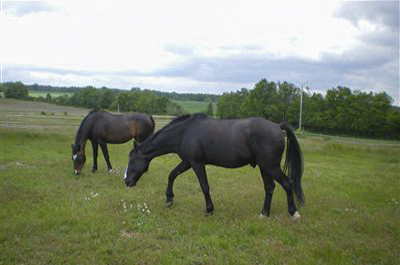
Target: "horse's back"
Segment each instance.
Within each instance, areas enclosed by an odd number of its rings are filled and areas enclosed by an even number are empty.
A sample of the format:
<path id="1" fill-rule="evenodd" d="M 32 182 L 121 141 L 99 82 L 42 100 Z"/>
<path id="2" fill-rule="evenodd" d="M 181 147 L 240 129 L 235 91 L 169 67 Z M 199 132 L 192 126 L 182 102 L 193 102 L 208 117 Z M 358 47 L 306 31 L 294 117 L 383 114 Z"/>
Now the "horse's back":
<path id="1" fill-rule="evenodd" d="M 114 114 L 104 111 L 99 111 L 93 114 L 92 137 L 96 139 L 97 141 L 107 143 L 116 143 L 114 144 L 124 143 L 134 138 L 138 138 L 142 141 L 152 134 L 154 130 L 154 125 L 149 115 L 139 113 L 127 114 Z"/>

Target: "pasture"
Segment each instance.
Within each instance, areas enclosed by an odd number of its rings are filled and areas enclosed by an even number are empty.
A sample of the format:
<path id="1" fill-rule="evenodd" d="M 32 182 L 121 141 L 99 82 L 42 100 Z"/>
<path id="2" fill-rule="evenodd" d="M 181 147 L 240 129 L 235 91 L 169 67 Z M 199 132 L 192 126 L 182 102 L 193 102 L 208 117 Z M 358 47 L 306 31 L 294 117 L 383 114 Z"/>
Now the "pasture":
<path id="1" fill-rule="evenodd" d="M 305 207 L 301 208 L 302 220 L 292 223 L 287 212 L 286 194 L 278 184 L 272 202 L 271 217 L 259 218 L 264 198 L 263 184 L 259 171 L 248 166 L 238 169 L 227 169 L 208 166 L 207 171 L 215 210 L 212 216 L 204 216 L 204 198 L 194 172 L 190 170 L 177 178 L 174 185 L 175 203 L 170 209 L 164 207 L 167 176 L 180 160 L 174 155 L 166 155 L 153 160 L 148 171 L 133 189 L 124 185 L 123 176 L 132 142 L 120 145 L 109 145 L 110 159 L 114 169 L 110 174 L 99 151 L 98 173 L 91 173 L 92 158 L 90 142 L 86 149 L 87 161 L 81 175 L 75 176 L 73 172 L 70 147 L 80 122 L 89 110 L 40 103 L 1 99 L 0 140 L 0 264 L 398 264 L 400 260 L 400 143 L 392 143 L 340 141 L 334 138 L 302 135 L 299 139 L 304 154 L 305 166 L 303 185 L 306 201 Z M 168 117 L 156 117 L 156 130 L 170 121 Z"/>
<path id="2" fill-rule="evenodd" d="M 34 91 L 30 90 L 29 92 L 29 96 L 36 98 L 41 97 L 46 98 L 47 94 L 50 94 L 53 98 L 61 96 L 72 96 L 73 94 L 73 92 L 59 91 L 61 92 L 51 91 Z"/>
<path id="3" fill-rule="evenodd" d="M 200 101 L 188 101 L 178 100 L 174 100 L 172 101 L 179 105 L 188 113 L 192 113 L 203 112 L 206 110 L 209 103 L 208 102 Z M 216 103 L 213 103 L 214 112 L 216 113 Z"/>

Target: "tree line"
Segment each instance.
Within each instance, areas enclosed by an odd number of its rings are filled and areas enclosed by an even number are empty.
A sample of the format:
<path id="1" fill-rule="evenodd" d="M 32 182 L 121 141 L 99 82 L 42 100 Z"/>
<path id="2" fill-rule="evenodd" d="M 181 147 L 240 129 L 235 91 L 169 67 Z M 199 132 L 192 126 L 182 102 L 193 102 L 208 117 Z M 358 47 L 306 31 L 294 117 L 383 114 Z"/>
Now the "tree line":
<path id="1" fill-rule="evenodd" d="M 214 94 L 200 93 L 186 93 L 168 92 L 164 92 L 155 90 L 147 89 L 142 89 L 138 87 L 133 87 L 129 90 L 138 92 L 143 91 L 151 91 L 158 96 L 165 96 L 172 100 L 189 101 L 199 101 L 206 102 L 210 100 L 213 102 L 217 101 L 219 96 Z M 29 91 L 35 91 L 58 92 L 77 92 L 84 89 L 88 87 L 80 87 L 72 86 L 68 87 L 64 86 L 60 86 L 40 85 L 35 83 L 31 85 L 24 84 Z M 126 91 L 121 89 L 115 88 L 109 88 L 104 86 L 100 89 L 107 89 L 112 91 L 116 93 Z M 4 83 L 7 84 L 11 84 L 14 82 Z"/>
<path id="2" fill-rule="evenodd" d="M 302 129 L 312 132 L 360 137 L 395 139 L 400 140 L 400 108 L 392 105 L 393 99 L 384 92 L 378 93 L 368 93 L 357 90 L 352 91 L 349 87 L 340 86 L 328 90 L 325 96 L 318 93 L 310 93 L 308 88 L 303 94 Z M 0 90 L 4 92 L 5 97 L 43 101 L 60 105 L 66 105 L 96 109 L 107 109 L 115 111 L 128 112 L 133 111 L 154 114 L 178 116 L 185 114 L 185 110 L 170 98 L 176 99 L 175 94 L 133 88 L 129 91 L 116 89 L 110 89 L 105 87 L 98 89 L 90 86 L 77 89 L 72 96 L 65 95 L 53 98 L 49 93 L 46 97 L 30 98 L 27 86 L 20 82 L 9 82 L 1 85 Z M 212 101 L 217 99 L 217 107 L 216 116 L 223 119 L 251 117 L 262 117 L 275 122 L 287 120 L 296 128 L 299 123 L 299 114 L 301 89 L 290 82 L 272 82 L 262 79 L 251 90 L 244 88 L 238 91 L 225 93 L 217 97 L 212 97 L 208 94 L 201 94 L 209 103 L 204 112 L 211 116 L 215 116 Z M 196 98 L 188 97 L 192 100 Z"/>
<path id="3" fill-rule="evenodd" d="M 340 86 L 328 90 L 325 96 L 318 93 L 310 93 L 307 88 L 303 95 L 302 128 L 309 131 L 327 134 L 335 134 L 349 136 L 394 139 L 400 139 L 400 108 L 392 106 L 393 100 L 386 92 L 377 93 L 357 91 L 353 91 L 347 87 Z M 299 116 L 301 89 L 288 82 L 271 82 L 261 79 L 251 91 L 244 88 L 238 91 L 226 93 L 220 96 L 217 105 L 217 116 L 223 119 L 251 117 L 262 117 L 275 122 L 280 122 L 287 119 L 293 126 L 298 127 L 299 121 Z"/>
<path id="4" fill-rule="evenodd" d="M 4 92 L 4 97 L 18 99 L 38 101 L 52 103 L 59 105 L 64 105 L 88 108 L 93 109 L 106 109 L 114 111 L 129 112 L 133 111 L 153 114 L 178 116 L 187 112 L 167 95 L 174 95 L 174 93 L 167 93 L 150 90 L 142 90 L 139 88 L 133 88 L 129 91 L 116 89 L 111 89 L 104 87 L 98 89 L 94 87 L 90 86 L 78 89 L 74 87 L 72 96 L 64 95 L 53 97 L 49 92 L 46 96 L 32 97 L 29 96 L 29 91 L 32 87 L 34 91 L 43 91 L 39 89 L 51 89 L 45 91 L 60 92 L 72 92 L 69 90 L 59 90 L 59 87 L 55 87 L 34 85 L 26 85 L 21 82 L 9 82 L 1 84 L 0 91 Z M 209 106 L 202 111 L 211 116 L 214 116 L 213 106 L 211 100 L 211 96 L 206 97 L 207 94 L 187 94 L 188 99 L 195 99 L 198 97 L 207 101 Z M 177 98 L 173 96 L 173 99 Z"/>

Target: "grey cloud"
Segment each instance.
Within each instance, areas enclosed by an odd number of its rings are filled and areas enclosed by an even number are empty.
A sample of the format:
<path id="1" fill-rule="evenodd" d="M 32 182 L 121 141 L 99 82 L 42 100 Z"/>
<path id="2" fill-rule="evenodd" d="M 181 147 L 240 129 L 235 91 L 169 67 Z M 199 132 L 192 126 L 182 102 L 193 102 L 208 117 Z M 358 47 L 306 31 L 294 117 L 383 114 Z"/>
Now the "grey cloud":
<path id="1" fill-rule="evenodd" d="M 336 10 L 335 14 L 337 17 L 345 19 L 351 22 L 353 25 L 358 26 L 359 20 L 367 20 L 373 23 L 388 27 L 394 30 L 398 31 L 399 27 L 399 1 L 360 1 L 342 2 L 340 7 Z"/>
<path id="2" fill-rule="evenodd" d="M 3 6 L 6 11 L 8 15 L 12 15 L 14 16 L 21 17 L 26 15 L 38 13 L 45 12 L 49 13 L 58 11 L 59 9 L 55 6 L 45 2 L 41 1 L 5 1 L 3 5 Z"/>
<path id="3" fill-rule="evenodd" d="M 263 78 L 275 81 L 287 81 L 299 84 L 307 79 L 310 87 L 323 91 L 338 85 L 347 85 L 354 89 L 383 91 L 387 91 L 392 97 L 398 100 L 398 89 L 399 85 L 398 76 L 399 67 L 395 49 L 360 44 L 356 47 L 341 54 L 324 53 L 319 60 L 314 60 L 297 57 L 291 57 L 279 58 L 269 54 L 255 53 L 244 53 L 240 55 L 220 57 L 211 57 L 189 56 L 183 61 L 151 73 L 149 75 L 176 77 L 183 77 L 194 80 L 205 82 L 236 83 L 253 83 Z"/>

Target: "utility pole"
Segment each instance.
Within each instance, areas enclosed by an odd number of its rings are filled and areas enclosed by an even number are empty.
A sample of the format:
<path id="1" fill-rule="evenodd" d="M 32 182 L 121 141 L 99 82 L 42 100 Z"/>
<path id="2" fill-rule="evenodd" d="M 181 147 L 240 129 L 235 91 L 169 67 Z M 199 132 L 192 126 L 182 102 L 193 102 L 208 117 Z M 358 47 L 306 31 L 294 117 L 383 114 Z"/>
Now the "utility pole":
<path id="1" fill-rule="evenodd" d="M 299 129 L 301 132 L 302 128 L 302 109 L 303 93 L 303 89 L 304 85 L 309 81 L 306 81 L 302 83 L 301 86 L 301 90 L 300 105 L 299 123 Z"/>

